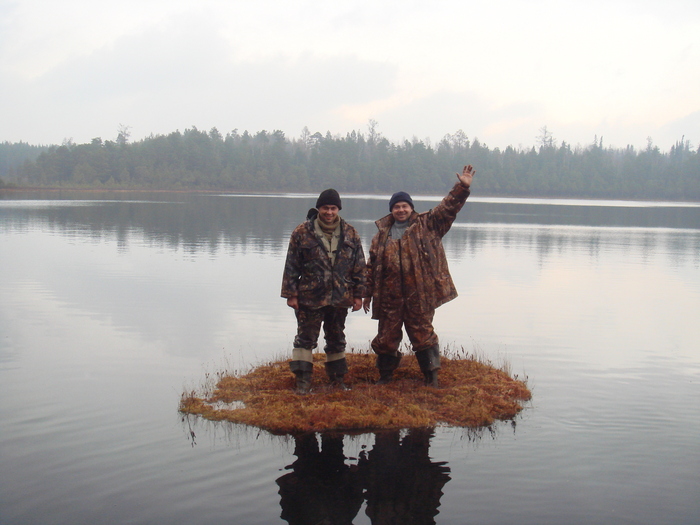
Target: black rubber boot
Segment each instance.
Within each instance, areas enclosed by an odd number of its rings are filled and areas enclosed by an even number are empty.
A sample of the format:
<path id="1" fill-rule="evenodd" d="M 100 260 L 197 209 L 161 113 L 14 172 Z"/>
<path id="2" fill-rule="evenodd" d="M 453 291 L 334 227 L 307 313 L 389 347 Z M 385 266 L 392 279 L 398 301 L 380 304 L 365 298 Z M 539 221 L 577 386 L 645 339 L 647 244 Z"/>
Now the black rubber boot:
<path id="1" fill-rule="evenodd" d="M 380 374 L 380 377 L 376 384 L 381 385 L 389 383 L 393 378 L 393 373 L 398 367 L 402 357 L 401 353 L 397 351 L 397 355 L 383 354 L 378 354 L 376 363 Z"/>
<path id="2" fill-rule="evenodd" d="M 350 390 L 344 383 L 344 377 L 348 371 L 347 360 L 345 358 L 326 362 L 325 366 L 327 374 L 332 384 L 342 390 Z"/>
<path id="3" fill-rule="evenodd" d="M 440 363 L 439 346 L 435 345 L 425 350 L 421 351 L 415 353 L 419 366 L 424 376 L 424 384 L 431 387 L 438 388 L 438 372 L 440 368 Z"/>
<path id="4" fill-rule="evenodd" d="M 290 370 L 295 374 L 296 380 L 296 385 L 295 392 L 299 394 L 305 394 L 310 393 L 313 368 L 313 363 L 306 361 L 290 361 Z"/>

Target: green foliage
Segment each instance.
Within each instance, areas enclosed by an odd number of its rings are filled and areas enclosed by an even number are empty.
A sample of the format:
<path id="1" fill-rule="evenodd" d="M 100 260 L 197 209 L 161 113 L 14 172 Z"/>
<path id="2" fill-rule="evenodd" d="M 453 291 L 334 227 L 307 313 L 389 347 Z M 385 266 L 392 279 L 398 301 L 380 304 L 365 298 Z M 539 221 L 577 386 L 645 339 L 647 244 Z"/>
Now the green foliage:
<path id="1" fill-rule="evenodd" d="M 400 190 L 423 194 L 442 195 L 456 180 L 454 175 L 467 162 L 477 167 L 476 185 L 480 195 L 640 199 L 700 200 L 700 150 L 692 150 L 688 141 L 680 140 L 666 154 L 649 142 L 645 150 L 604 148 L 602 139 L 595 138 L 590 146 L 573 148 L 564 141 L 559 146 L 545 126 L 541 131 L 537 148 L 493 150 L 475 138 L 470 140 L 462 130 L 447 135 L 435 145 L 416 139 L 395 144 L 384 138 L 371 125 L 369 134 L 353 131 L 343 136 L 310 132 L 306 127 L 298 139 L 288 139 L 282 131 L 248 133 L 234 130 L 224 135 L 214 127 L 208 132 L 192 128 L 129 142 L 128 128 L 123 125 L 116 141 L 94 139 L 88 144 L 66 144 L 44 148 L 22 145 L 1 145 L 0 167 L 11 163 L 13 176 L 4 179 L 30 185 L 84 188 L 177 189 L 221 190 L 243 192 L 316 192 L 332 186 L 342 192 L 367 193 L 389 193 Z M 8 150 L 16 157 L 23 151 L 23 161 L 8 161 Z"/>

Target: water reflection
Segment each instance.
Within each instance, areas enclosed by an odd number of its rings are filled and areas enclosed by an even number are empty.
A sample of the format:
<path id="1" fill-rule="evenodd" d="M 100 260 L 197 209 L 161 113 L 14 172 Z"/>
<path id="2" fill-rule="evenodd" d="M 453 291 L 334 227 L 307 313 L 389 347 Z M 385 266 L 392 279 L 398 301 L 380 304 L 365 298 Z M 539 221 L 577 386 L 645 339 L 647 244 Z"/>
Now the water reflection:
<path id="1" fill-rule="evenodd" d="M 185 438 L 173 435 L 173 410 L 184 387 L 198 386 L 204 371 L 239 370 L 286 355 L 293 318 L 278 292 L 288 236 L 317 196 L 295 198 L 170 195 L 103 197 L 50 195 L 51 202 L 9 202 L 0 191 L 0 470 L 0 521 L 4 524 L 45 523 L 279 523 L 282 505 L 287 521 L 304 519 L 288 502 L 287 494 L 302 494 L 305 485 L 339 498 L 330 511 L 316 502 L 318 519 L 354 519 L 356 523 L 409 520 L 403 515 L 410 509 L 426 522 L 455 523 L 696 523 L 700 508 L 698 504 L 700 325 L 692 320 L 700 310 L 700 207 L 677 210 L 611 207 L 499 206 L 471 200 L 444 241 L 460 297 L 442 307 L 438 319 L 442 341 L 480 350 L 485 357 L 529 375 L 538 402 L 525 418 L 524 431 L 483 440 L 466 458 L 446 429 L 436 428 L 435 437 L 404 434 L 368 437 L 366 452 L 358 451 L 365 438 L 323 439 L 299 445 L 295 458 L 290 443 L 259 435 L 257 429 L 245 432 L 209 422 L 185 427 Z M 368 242 L 376 229 L 372 221 L 386 213 L 386 199 L 349 199 L 342 212 Z M 360 313 L 351 317 L 348 334 L 359 349 L 376 333 L 376 324 Z M 420 510 L 410 508 L 412 498 L 420 498 Z M 347 491 L 338 494 L 329 480 Z M 419 210 L 433 203 L 417 202 Z"/>
<path id="2" fill-rule="evenodd" d="M 375 443 L 370 451 L 363 450 L 355 463 L 346 464 L 355 460 L 344 455 L 342 434 L 324 433 L 320 435 L 320 444 L 316 434 L 308 433 L 294 437 L 296 461 L 287 468 L 290 472 L 277 479 L 282 510 L 281 517 L 291 525 L 317 523 L 340 525 L 351 524 L 365 501 L 367 515 L 373 525 L 418 524 L 425 525 L 434 524 L 445 484 L 450 480 L 450 469 L 446 462 L 434 462 L 429 455 L 430 441 L 434 434 L 434 429 L 421 428 L 405 431 L 388 431 L 375 434 Z"/>
<path id="3" fill-rule="evenodd" d="M 509 251 L 525 250 L 537 254 L 539 263 L 568 252 L 586 255 L 595 261 L 603 253 L 612 249 L 632 255 L 639 253 L 641 260 L 646 260 L 655 254 L 668 255 L 675 265 L 689 261 L 696 265 L 700 262 L 700 231 L 696 229 L 656 229 L 566 226 L 560 225 L 555 226 L 512 224 L 455 224 L 450 232 L 443 240 L 448 259 L 458 261 L 466 257 L 476 257 L 487 245 L 498 245 Z"/>
<path id="4" fill-rule="evenodd" d="M 294 454 L 297 458 L 291 466 L 286 467 L 292 471 L 276 479 L 280 495 L 281 517 L 291 525 L 303 525 L 313 523 L 340 525 L 351 524 L 363 504 L 363 486 L 359 467 L 355 465 L 347 465 L 343 449 L 343 434 L 322 434 L 320 447 L 315 433 L 307 433 L 294 437 L 295 447 Z"/>
<path id="5" fill-rule="evenodd" d="M 402 439 L 398 432 L 376 434 L 375 447 L 360 462 L 366 485 L 367 514 L 374 525 L 413 524 L 434 524 L 444 487 L 450 479 L 450 469 L 445 462 L 433 462 L 429 455 L 430 440 L 434 435 L 434 429 L 411 429 Z"/>
<path id="6" fill-rule="evenodd" d="M 53 200 L 39 200 L 35 194 L 13 193 L 14 201 L 0 191 L 0 226 L 16 231 L 25 231 L 34 225 L 52 231 L 90 237 L 94 239 L 115 238 L 122 252 L 128 250 L 131 240 L 193 253 L 205 251 L 214 256 L 222 247 L 233 248 L 240 252 L 265 253 L 285 248 L 291 230 L 304 218 L 309 207 L 314 205 L 316 196 L 259 196 L 174 193 L 123 193 L 119 194 L 63 193 L 53 196 Z M 589 242 L 592 255 L 598 251 L 599 231 L 614 229 L 628 237 L 620 242 L 639 243 L 641 235 L 649 235 L 649 228 L 667 231 L 671 249 L 700 252 L 700 238 L 692 235 L 691 246 L 680 246 L 688 240 L 687 231 L 674 234 L 674 230 L 697 230 L 700 220 L 700 205 L 643 206 L 594 204 L 571 206 L 518 201 L 499 203 L 471 200 L 459 216 L 445 242 L 461 248 L 452 252 L 462 253 L 465 246 L 471 255 L 487 242 L 501 242 L 507 247 L 512 241 L 511 229 L 521 229 L 514 238 L 526 238 L 546 256 L 552 250 L 560 249 L 569 243 Z M 376 230 L 373 221 L 387 214 L 385 200 L 349 198 L 342 216 L 354 225 L 367 245 Z M 436 203 L 415 197 L 417 210 L 426 211 Z"/>

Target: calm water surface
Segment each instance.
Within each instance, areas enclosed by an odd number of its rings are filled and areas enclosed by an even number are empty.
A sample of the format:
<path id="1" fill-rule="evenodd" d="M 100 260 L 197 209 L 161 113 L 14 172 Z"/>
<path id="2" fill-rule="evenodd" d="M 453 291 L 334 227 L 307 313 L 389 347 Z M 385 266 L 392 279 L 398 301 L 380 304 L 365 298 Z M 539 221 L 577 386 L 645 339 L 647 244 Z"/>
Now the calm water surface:
<path id="1" fill-rule="evenodd" d="M 290 353 L 295 324 L 293 313 L 278 296 L 288 236 L 315 201 L 315 195 L 256 196 L 126 193 L 0 193 L 0 524 L 126 523 L 249 524 L 286 523 L 424 524 L 699 523 L 700 492 L 700 206 L 663 203 L 471 199 L 444 241 L 459 298 L 437 310 L 435 325 L 442 344 L 474 351 L 526 379 L 535 397 L 518 418 L 474 433 L 448 428 L 383 435 L 316 436 L 311 440 L 274 437 L 255 429 L 183 419 L 176 413 L 180 394 L 223 368 L 241 369 Z M 366 248 L 375 230 L 373 221 L 387 213 L 387 198 L 347 197 L 341 214 L 359 229 Z M 350 345 L 365 348 L 377 325 L 362 312 L 350 314 L 347 331 Z M 436 198 L 415 199 L 419 212 L 436 204 Z"/>

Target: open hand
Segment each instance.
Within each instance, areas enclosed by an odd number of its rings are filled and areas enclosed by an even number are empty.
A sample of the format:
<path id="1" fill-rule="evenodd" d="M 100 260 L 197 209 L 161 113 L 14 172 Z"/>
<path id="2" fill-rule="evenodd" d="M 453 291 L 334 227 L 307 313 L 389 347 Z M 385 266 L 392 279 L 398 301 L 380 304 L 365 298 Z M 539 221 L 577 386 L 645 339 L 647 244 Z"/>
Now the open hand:
<path id="1" fill-rule="evenodd" d="M 477 171 L 470 165 L 464 166 L 462 174 L 456 173 L 457 177 L 466 188 L 469 188 L 471 185 L 473 177 Z"/>

